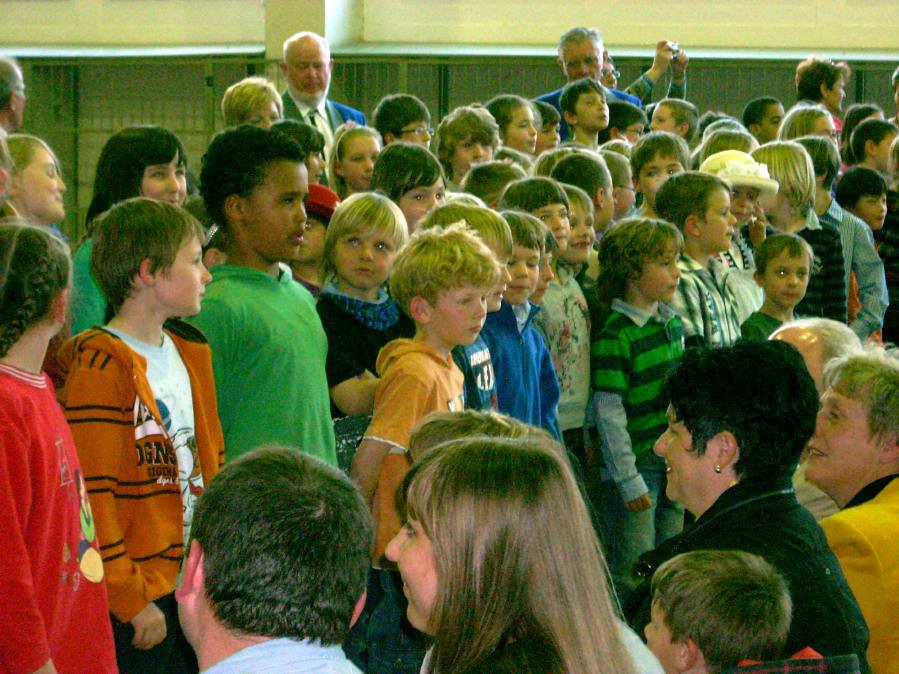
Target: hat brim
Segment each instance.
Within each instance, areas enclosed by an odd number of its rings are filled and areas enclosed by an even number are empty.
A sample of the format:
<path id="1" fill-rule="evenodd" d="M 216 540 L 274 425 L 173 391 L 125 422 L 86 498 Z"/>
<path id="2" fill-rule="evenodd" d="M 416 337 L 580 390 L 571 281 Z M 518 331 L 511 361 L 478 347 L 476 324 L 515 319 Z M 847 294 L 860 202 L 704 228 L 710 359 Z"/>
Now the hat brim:
<path id="1" fill-rule="evenodd" d="M 732 189 L 737 186 L 750 187 L 760 190 L 760 197 L 773 197 L 779 192 L 779 183 L 773 179 L 754 176 L 720 176 Z"/>

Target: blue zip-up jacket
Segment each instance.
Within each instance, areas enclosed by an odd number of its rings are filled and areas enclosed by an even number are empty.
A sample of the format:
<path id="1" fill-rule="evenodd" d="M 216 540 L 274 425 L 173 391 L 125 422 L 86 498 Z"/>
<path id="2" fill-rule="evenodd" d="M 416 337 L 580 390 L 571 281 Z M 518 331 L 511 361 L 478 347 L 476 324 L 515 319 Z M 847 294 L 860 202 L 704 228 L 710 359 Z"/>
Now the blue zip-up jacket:
<path id="1" fill-rule="evenodd" d="M 542 336 L 533 325 L 533 319 L 540 309 L 533 304 L 523 330 L 519 333 L 516 317 L 511 306 L 503 302 L 499 311 L 488 314 L 481 336 L 489 347 L 496 379 L 497 402 L 499 411 L 525 422 L 545 429 L 561 441 L 557 420 L 557 407 L 559 399 L 559 386 L 549 351 Z"/>

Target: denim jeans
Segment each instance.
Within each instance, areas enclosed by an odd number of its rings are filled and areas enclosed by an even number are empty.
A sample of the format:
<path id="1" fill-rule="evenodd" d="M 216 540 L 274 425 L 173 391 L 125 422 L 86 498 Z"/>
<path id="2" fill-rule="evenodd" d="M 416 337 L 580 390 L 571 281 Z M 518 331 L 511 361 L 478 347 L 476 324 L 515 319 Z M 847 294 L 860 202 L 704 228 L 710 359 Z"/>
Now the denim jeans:
<path id="1" fill-rule="evenodd" d="M 653 549 L 669 538 L 681 532 L 684 520 L 684 512 L 681 505 L 670 500 L 665 493 L 667 481 L 664 467 L 641 466 L 639 461 L 637 467 L 648 488 L 652 507 L 642 512 L 632 512 L 625 510 L 623 501 L 614 483 L 609 480 L 602 483 L 602 515 L 605 550 L 615 588 L 622 605 L 640 581 L 633 573 L 633 568 L 640 555 Z"/>

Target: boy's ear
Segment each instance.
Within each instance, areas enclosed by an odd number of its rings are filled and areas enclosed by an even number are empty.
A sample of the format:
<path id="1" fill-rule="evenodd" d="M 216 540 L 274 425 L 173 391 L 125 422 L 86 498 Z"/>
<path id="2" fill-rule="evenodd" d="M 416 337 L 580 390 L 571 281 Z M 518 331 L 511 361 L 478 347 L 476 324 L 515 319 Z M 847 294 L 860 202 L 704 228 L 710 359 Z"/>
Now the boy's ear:
<path id="1" fill-rule="evenodd" d="M 562 115 L 567 124 L 571 127 L 577 125 L 577 115 L 572 114 L 566 111 L 562 111 Z"/>
<path id="2" fill-rule="evenodd" d="M 395 141 L 400 140 L 391 132 L 385 132 L 383 138 L 384 144 L 385 146 Z"/>
<path id="3" fill-rule="evenodd" d="M 146 287 L 154 285 L 155 283 L 157 272 L 151 271 L 151 262 L 149 258 L 144 258 L 141 262 L 135 280 L 135 288 Z"/>
<path id="4" fill-rule="evenodd" d="M 410 302 L 410 316 L 415 323 L 425 324 L 429 323 L 432 311 L 432 307 L 428 301 L 422 297 L 418 296 L 414 296 Z"/>
<path id="5" fill-rule="evenodd" d="M 231 194 L 226 197 L 223 204 L 223 211 L 226 217 L 229 222 L 241 222 L 246 212 L 246 206 L 244 198 L 237 194 Z"/>
<path id="6" fill-rule="evenodd" d="M 175 592 L 178 603 L 189 604 L 198 598 L 205 597 L 204 553 L 199 541 L 193 540 L 190 544 L 189 552 L 183 562 L 181 581 Z"/>
<path id="7" fill-rule="evenodd" d="M 706 671 L 704 656 L 702 652 L 694 641 L 688 637 L 685 643 L 677 645 L 683 649 L 678 651 L 676 655 L 678 671 L 682 672 L 693 671 Z"/>
<path id="8" fill-rule="evenodd" d="M 873 156 L 876 152 L 877 144 L 873 140 L 869 139 L 865 141 L 864 149 L 865 157 L 869 157 Z"/>
<path id="9" fill-rule="evenodd" d="M 758 133 L 760 129 L 760 124 L 756 123 L 751 123 L 748 125 L 748 129 L 752 135 L 757 136 Z"/>
<path id="10" fill-rule="evenodd" d="M 758 273 L 759 272 L 754 272 L 753 277 L 755 282 L 759 287 L 763 287 L 763 275 Z"/>
<path id="11" fill-rule="evenodd" d="M 694 237 L 699 237 L 701 234 L 701 230 L 700 226 L 701 218 L 695 214 L 689 214 L 685 220 L 683 229 L 684 233 Z"/>
<path id="12" fill-rule="evenodd" d="M 618 127 L 609 127 L 609 140 L 627 140 L 625 136 L 619 131 Z"/>
<path id="13" fill-rule="evenodd" d="M 689 130 L 689 124 L 686 122 L 682 122 L 676 126 L 677 134 L 685 138 Z"/>

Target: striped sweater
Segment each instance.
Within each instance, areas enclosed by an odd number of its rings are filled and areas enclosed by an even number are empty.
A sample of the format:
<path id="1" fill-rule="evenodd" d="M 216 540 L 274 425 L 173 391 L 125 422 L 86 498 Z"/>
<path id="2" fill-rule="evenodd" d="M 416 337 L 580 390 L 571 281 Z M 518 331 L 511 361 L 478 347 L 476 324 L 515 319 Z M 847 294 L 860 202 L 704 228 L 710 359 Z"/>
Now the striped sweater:
<path id="1" fill-rule="evenodd" d="M 843 248 L 839 231 L 831 225 L 822 225 L 814 212 L 810 212 L 805 227 L 797 233 L 812 247 L 815 257 L 812 271 L 805 297 L 794 309 L 795 315 L 805 317 L 824 317 L 846 323 L 848 319 L 847 290 L 845 279 Z"/>
<path id="2" fill-rule="evenodd" d="M 96 523 L 111 611 L 121 622 L 127 622 L 152 601 L 172 592 L 184 552 L 182 503 L 175 450 L 167 434 L 146 374 L 146 361 L 111 332 L 92 328 L 65 342 L 58 357 L 67 375 L 61 398 L 74 437 Z M 189 375 L 194 406 L 195 438 L 204 484 L 208 484 L 224 463 L 224 444 L 218 417 L 210 350 L 199 330 L 178 321 L 170 321 L 165 328 L 177 347 Z"/>

